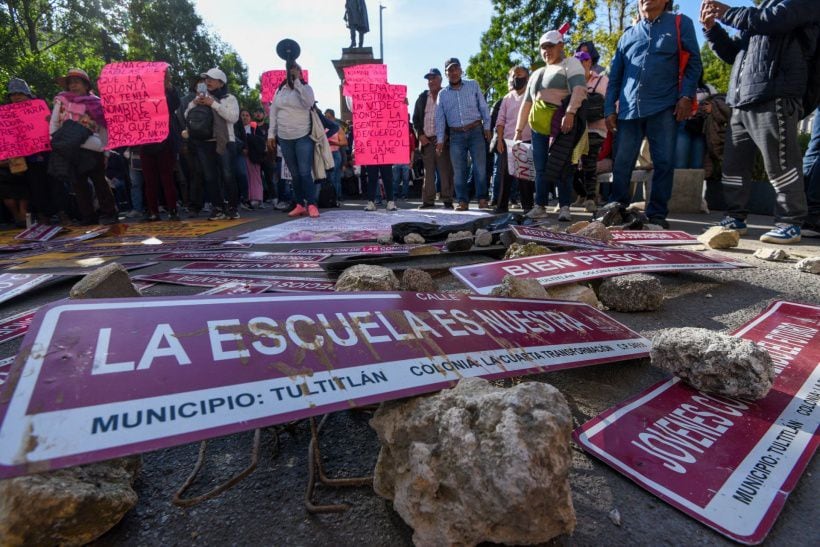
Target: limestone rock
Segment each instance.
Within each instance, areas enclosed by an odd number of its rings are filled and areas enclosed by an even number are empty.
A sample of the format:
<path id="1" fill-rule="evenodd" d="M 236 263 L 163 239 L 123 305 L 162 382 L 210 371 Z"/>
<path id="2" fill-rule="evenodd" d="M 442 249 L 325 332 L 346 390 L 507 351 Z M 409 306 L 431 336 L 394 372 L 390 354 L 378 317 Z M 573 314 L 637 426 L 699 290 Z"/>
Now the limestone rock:
<path id="1" fill-rule="evenodd" d="M 611 234 L 607 228 L 602 222 L 595 221 L 577 232 L 577 235 L 592 238 L 604 242 L 609 242 L 612 238 Z"/>
<path id="2" fill-rule="evenodd" d="M 485 229 L 477 229 L 475 235 L 475 245 L 481 247 L 486 247 L 491 245 L 493 240 L 493 234 Z"/>
<path id="3" fill-rule="evenodd" d="M 392 234 L 386 234 L 379 236 L 377 239 L 377 244 L 382 245 L 386 245 L 386 246 L 394 244 L 394 240 L 392 236 Z"/>
<path id="4" fill-rule="evenodd" d="M 393 272 L 389 269 L 380 266 L 366 265 L 360 264 L 348 268 L 343 271 L 336 283 L 335 291 L 351 291 L 355 292 L 376 291 L 393 291 L 399 288 L 399 281 Z"/>
<path id="5" fill-rule="evenodd" d="M 595 291 L 588 286 L 576 283 L 567 284 L 548 287 L 546 291 L 551 299 L 586 303 L 596 308 L 600 308 L 601 304 L 596 296 Z"/>
<path id="6" fill-rule="evenodd" d="M 427 397 L 418 397 L 383 404 L 370 422 L 382 444 L 375 471 L 374 488 L 379 495 L 392 500 L 395 510 L 414 530 L 413 543 L 426 546 L 475 545 L 482 542 L 513 544 L 536 544 L 573 531 L 576 521 L 569 484 L 571 415 L 563 395 L 552 386 L 538 382 L 525 382 L 509 389 L 495 387 L 481 378 L 464 378 L 455 388 Z"/>
<path id="7" fill-rule="evenodd" d="M 70 291 L 70 297 L 74 299 L 95 298 L 137 297 L 141 294 L 133 285 L 127 272 L 124 267 L 117 263 L 109 263 L 89 273 L 73 286 Z"/>
<path id="8" fill-rule="evenodd" d="M 721 226 L 713 226 L 697 237 L 698 241 L 710 248 L 715 249 L 723 249 L 737 247 L 741 236 L 737 230 L 728 229 Z"/>
<path id="9" fill-rule="evenodd" d="M 566 233 L 574 234 L 590 225 L 590 221 L 579 221 L 572 224 L 566 229 Z"/>
<path id="10" fill-rule="evenodd" d="M 433 245 L 420 245 L 420 246 L 409 249 L 408 254 L 411 256 L 418 256 L 440 254 L 441 252 L 440 248 Z"/>
<path id="11" fill-rule="evenodd" d="M 473 245 L 473 234 L 469 231 L 457 231 L 459 232 L 449 233 L 445 242 L 445 246 L 449 252 L 467 251 L 471 249 Z"/>
<path id="12" fill-rule="evenodd" d="M 795 267 L 799 270 L 803 272 L 815 274 L 820 274 L 820 256 L 816 256 L 812 257 L 809 257 L 801 260 L 796 263 Z"/>
<path id="13" fill-rule="evenodd" d="M 534 279 L 529 279 L 521 278 L 511 275 L 506 275 L 503 279 L 501 284 L 492 290 L 491 295 L 512 298 L 547 299 L 550 298 L 544 288 Z"/>
<path id="14" fill-rule="evenodd" d="M 753 255 L 756 258 L 768 261 L 782 261 L 786 260 L 790 257 L 787 252 L 781 249 L 765 248 L 760 248 L 755 251 Z"/>
<path id="15" fill-rule="evenodd" d="M 407 268 L 403 274 L 401 284 L 401 289 L 406 291 L 421 292 L 437 292 L 437 286 L 430 274 L 422 270 L 411 268 Z"/>
<path id="16" fill-rule="evenodd" d="M 503 259 L 512 259 L 549 254 L 553 251 L 544 246 L 533 242 L 529 242 L 524 244 L 514 243 L 510 245 Z"/>
<path id="17" fill-rule="evenodd" d="M 597 294 L 602 304 L 615 311 L 626 312 L 655 311 L 661 308 L 665 296 L 661 282 L 654 276 L 640 273 L 618 276 L 604 279 L 599 286 Z"/>
<path id="18" fill-rule="evenodd" d="M 410 233 L 405 236 L 403 240 L 405 244 L 423 244 L 426 242 L 423 236 L 417 233 Z"/>
<path id="19" fill-rule="evenodd" d="M 7 546 L 38 545 L 83 545 L 92 541 L 114 527 L 137 502 L 138 496 L 132 488 L 142 461 L 139 456 L 102 462 L 0 481 L 0 545 Z"/>
<path id="20" fill-rule="evenodd" d="M 755 400 L 766 396 L 772 385 L 774 373 L 771 357 L 767 351 L 751 341 L 700 328 L 687 327 L 661 330 L 654 338 L 650 357 L 653 365 L 675 374 L 699 390 L 727 396 Z"/>

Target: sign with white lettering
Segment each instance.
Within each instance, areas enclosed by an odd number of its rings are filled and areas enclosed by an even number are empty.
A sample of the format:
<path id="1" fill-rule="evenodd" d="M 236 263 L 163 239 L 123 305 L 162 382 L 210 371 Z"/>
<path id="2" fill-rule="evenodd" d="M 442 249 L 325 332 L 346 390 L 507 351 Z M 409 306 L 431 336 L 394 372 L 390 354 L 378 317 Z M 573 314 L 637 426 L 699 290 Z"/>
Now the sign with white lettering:
<path id="1" fill-rule="evenodd" d="M 513 225 L 511 228 L 515 236 L 520 239 L 542 243 L 548 246 L 571 247 L 586 249 L 606 249 L 621 248 L 624 246 L 618 245 L 611 245 L 598 240 L 583 236 L 553 231 L 543 228 L 531 226 L 525 226 Z"/>
<path id="2" fill-rule="evenodd" d="M 182 260 L 230 262 L 318 262 L 329 257 L 331 254 L 309 254 L 303 251 L 302 253 L 262 252 L 224 251 L 204 251 L 202 252 L 174 252 L 165 254 L 157 257 L 157 260 L 162 260 L 177 261 Z"/>
<path id="3" fill-rule="evenodd" d="M 229 282 L 206 290 L 198 294 L 203 295 L 231 295 L 260 294 L 266 292 L 272 287 L 267 284 L 255 283 Z"/>
<path id="4" fill-rule="evenodd" d="M 313 248 L 307 249 L 302 248 L 292 249 L 289 253 L 317 253 L 337 256 L 350 255 L 358 255 L 375 254 L 379 255 L 404 254 L 408 254 L 411 249 L 428 245 L 399 244 L 401 245 L 371 245 L 340 247 Z M 440 243 L 429 244 L 443 249 L 444 244 Z"/>
<path id="5" fill-rule="evenodd" d="M 773 357 L 777 378 L 768 396 L 756 402 L 745 402 L 701 393 L 675 378 L 656 385 L 640 395 L 605 412 L 575 431 L 574 438 L 583 448 L 663 500 L 728 537 L 745 544 L 758 544 L 765 538 L 820 442 L 820 410 L 816 407 L 820 397 L 820 307 L 780 301 L 773 304 L 762 314 L 738 330 L 735 335 L 753 341 L 766 348 Z"/>
<path id="6" fill-rule="evenodd" d="M 10 371 L 10 367 L 13 362 L 15 358 L 13 357 L 7 357 L 9 358 L 0 359 L 0 386 L 6 383 L 9 376 Z"/>
<path id="7" fill-rule="evenodd" d="M 614 242 L 627 244 L 650 245 L 676 245 L 699 244 L 699 241 L 693 236 L 683 231 L 660 230 L 656 231 L 650 230 L 612 230 L 611 233 Z"/>
<path id="8" fill-rule="evenodd" d="M 642 249 L 628 250 L 573 251 L 450 268 L 451 272 L 471 289 L 479 294 L 489 294 L 507 275 L 538 280 L 544 287 L 603 277 L 643 272 L 676 271 L 702 269 L 729 269 L 751 266 L 714 255 L 708 256 L 691 251 Z"/>
<path id="9" fill-rule="evenodd" d="M 234 282 L 241 283 L 255 283 L 269 285 L 271 292 L 322 292 L 335 291 L 335 282 L 326 279 L 302 277 L 270 276 L 254 276 L 242 274 L 228 275 L 213 275 L 190 273 L 159 273 L 155 274 L 134 276 L 132 279 L 187 286 L 204 287 L 217 287 L 226 283 Z"/>
<path id="10" fill-rule="evenodd" d="M 4 302 L 14 297 L 24 293 L 32 289 L 57 277 L 56 275 L 50 274 L 32 274 L 10 273 L 0 273 L 0 303 Z"/>
<path id="11" fill-rule="evenodd" d="M 25 334 L 33 318 L 37 308 L 25 311 L 0 320 L 0 344 L 14 339 Z"/>
<path id="12" fill-rule="evenodd" d="M 7 385 L 0 392 L 0 478 L 133 454 L 451 387 L 462 377 L 502 378 L 648 356 L 650 342 L 593 307 L 581 303 L 403 292 L 145 298 L 78 301 L 42 307 L 25 337 Z"/>
<path id="13" fill-rule="evenodd" d="M 48 241 L 65 229 L 62 226 L 45 224 L 35 224 L 15 236 L 15 239 L 42 242 Z"/>
<path id="14" fill-rule="evenodd" d="M 174 268 L 171 271 L 177 273 L 184 272 L 244 272 L 259 273 L 281 271 L 297 271 L 322 272 L 323 270 L 318 262 L 284 262 L 280 263 L 268 262 L 195 262 Z"/>

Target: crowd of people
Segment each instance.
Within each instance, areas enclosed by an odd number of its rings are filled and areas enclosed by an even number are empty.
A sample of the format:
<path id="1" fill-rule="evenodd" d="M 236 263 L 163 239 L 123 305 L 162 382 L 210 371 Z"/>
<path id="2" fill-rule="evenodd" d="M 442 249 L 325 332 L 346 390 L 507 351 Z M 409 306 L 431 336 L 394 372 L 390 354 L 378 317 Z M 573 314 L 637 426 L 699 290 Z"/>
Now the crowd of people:
<path id="1" fill-rule="evenodd" d="M 6 161 L 0 166 L 0 194 L 13 221 L 23 225 L 29 212 L 40 222 L 115 223 L 119 214 L 157 221 L 164 211 L 172 221 L 208 212 L 210 220 L 239 219 L 240 210 L 273 206 L 293 217 L 319 217 L 320 207 L 339 206 L 344 193 L 365 194 L 367 212 L 384 202 L 388 211 L 396 210 L 396 199 L 407 197 L 412 180 L 422 178 L 419 209 L 435 208 L 437 198 L 445 208 L 466 211 L 474 200 L 478 208 L 502 213 L 518 205 L 529 218 L 543 219 L 554 202 L 558 221 L 572 221 L 572 204 L 592 212 L 607 202 L 628 206 L 633 199 L 632 174 L 643 148 L 651 156 L 652 178 L 644 209 L 649 222 L 669 228 L 666 218 L 676 169 L 705 169 L 706 179 L 719 180 L 728 211 L 719 225 L 745 232 L 752 185 L 751 158 L 759 151 L 776 195 L 775 226 L 760 238 L 769 243 L 793 243 L 820 232 L 820 186 L 817 167 L 818 123 L 805 156 L 798 145 L 798 123 L 818 105 L 804 99 L 814 91 L 809 81 L 816 64 L 820 12 L 811 0 L 768 0 L 758 7 L 732 8 L 715 0 L 703 0 L 700 19 L 705 39 L 719 58 L 733 67 L 728 94 L 719 94 L 704 80 L 694 21 L 673 11 L 670 0 L 640 0 L 638 19 L 623 33 L 607 69 L 599 65 L 600 55 L 591 41 L 569 50 L 562 32 L 550 29 L 538 41 L 543 66 L 531 72 L 527 66 L 512 66 L 508 73 L 508 93 L 490 106 L 476 81 L 464 77 L 460 59 L 452 58 L 426 72 L 427 89 L 417 97 L 410 117 L 411 153 L 408 164 L 354 167 L 353 131 L 329 109 L 322 114 L 298 64 L 292 62 L 266 113 L 265 108 L 241 109 L 237 98 L 229 92 L 227 75 L 217 67 L 201 74 L 182 98 L 166 79 L 170 132 L 163 142 L 105 152 L 106 122 L 88 74 L 73 68 L 55 81 L 64 89 L 54 98 L 50 125 L 52 152 Z M 525 143 L 531 152 L 532 176 L 525 176 L 511 162 L 511 148 Z M 25 82 L 15 78 L 8 83 L 8 100 L 16 103 L 35 97 Z M 611 179 L 602 185 L 599 174 L 611 170 Z M 725 27 L 737 29 L 732 37 Z"/>

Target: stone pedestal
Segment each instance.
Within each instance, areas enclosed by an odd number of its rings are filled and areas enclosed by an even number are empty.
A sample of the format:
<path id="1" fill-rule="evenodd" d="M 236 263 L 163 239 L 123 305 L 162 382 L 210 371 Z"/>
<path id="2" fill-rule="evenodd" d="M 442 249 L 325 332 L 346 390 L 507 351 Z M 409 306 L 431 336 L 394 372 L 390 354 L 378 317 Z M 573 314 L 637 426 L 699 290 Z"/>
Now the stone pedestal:
<path id="1" fill-rule="evenodd" d="M 342 48 L 342 58 L 336 60 L 332 60 L 333 65 L 338 75 L 341 82 L 344 78 L 343 68 L 363 64 L 381 64 L 383 59 L 374 58 L 372 47 L 362 47 L 360 48 Z M 340 83 L 339 89 L 340 105 L 339 111 L 337 117 L 347 122 L 352 121 L 352 114 L 342 93 L 342 84 Z"/>

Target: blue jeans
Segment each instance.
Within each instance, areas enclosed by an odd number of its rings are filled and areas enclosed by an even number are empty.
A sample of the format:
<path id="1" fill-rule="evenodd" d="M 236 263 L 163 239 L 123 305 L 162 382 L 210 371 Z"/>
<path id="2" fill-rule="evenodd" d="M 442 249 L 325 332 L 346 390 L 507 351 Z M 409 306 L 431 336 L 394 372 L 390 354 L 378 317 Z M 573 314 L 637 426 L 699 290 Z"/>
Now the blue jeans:
<path id="1" fill-rule="evenodd" d="M 131 183 L 130 194 L 132 210 L 140 212 L 144 211 L 143 192 L 143 186 L 144 186 L 142 170 L 131 167 L 129 171 L 130 179 Z"/>
<path id="2" fill-rule="evenodd" d="M 472 162 L 472 168 L 475 181 L 475 193 L 476 199 L 488 199 L 486 163 L 487 146 L 482 126 L 478 126 L 466 132 L 450 131 L 450 154 L 453 167 L 456 198 L 459 203 L 470 203 L 470 190 L 467 180 L 469 173 L 467 162 L 467 153 L 469 152 Z"/>
<path id="3" fill-rule="evenodd" d="M 312 175 L 312 170 L 314 150 L 314 143 L 308 134 L 297 139 L 280 139 L 279 141 L 284 159 L 293 178 L 293 188 L 295 196 L 295 202 L 300 205 L 317 205 L 316 192 Z"/>
<path id="4" fill-rule="evenodd" d="M 336 192 L 337 200 L 341 200 L 342 196 L 341 187 L 341 171 L 342 159 L 341 152 L 339 150 L 331 152 L 334 162 L 334 168 L 328 175 L 329 178 Z"/>
<path id="5" fill-rule="evenodd" d="M 232 153 L 234 168 L 234 176 L 236 180 L 240 200 L 244 202 L 248 200 L 248 182 L 247 165 L 245 161 L 245 157 L 238 145 L 232 149 Z"/>
<path id="6" fill-rule="evenodd" d="M 395 192 L 399 198 L 407 198 L 409 194 L 410 172 L 410 164 L 394 164 L 392 168 L 392 175 L 395 186 Z"/>
<path id="7" fill-rule="evenodd" d="M 808 205 L 808 211 L 807 222 L 816 225 L 820 225 L 820 166 L 817 161 L 820 156 L 820 108 L 816 108 L 815 114 L 810 142 L 803 160 L 804 182 Z"/>
<path id="8" fill-rule="evenodd" d="M 376 200 L 379 189 L 379 175 L 381 175 L 382 182 L 384 186 L 385 193 L 385 197 L 388 202 L 394 200 L 394 196 L 392 176 L 392 170 L 389 165 L 367 165 L 366 169 L 368 181 L 367 186 L 368 200 L 376 202 L 381 200 Z"/>
<path id="9" fill-rule="evenodd" d="M 667 203 L 671 196 L 674 172 L 673 163 L 677 125 L 671 108 L 644 118 L 617 121 L 617 150 L 614 160 L 611 199 L 625 205 L 629 204 L 631 197 L 629 193 L 631 177 L 644 137 L 648 138 L 651 158 L 654 167 L 651 192 L 645 214 L 650 218 L 666 218 L 668 211 Z"/>
<path id="10" fill-rule="evenodd" d="M 679 122 L 676 135 L 674 169 L 702 169 L 704 165 L 704 159 L 706 144 L 704 134 L 694 135 L 685 129 L 685 122 Z"/>
<path id="11" fill-rule="evenodd" d="M 547 181 L 545 173 L 549 155 L 550 136 L 541 134 L 536 131 L 532 131 L 532 149 L 535 174 L 535 205 L 548 206 L 551 191 L 557 182 L 559 186 L 560 205 L 569 205 L 572 201 L 571 197 L 572 189 L 571 179 L 567 184 L 565 177 L 557 181 Z"/>
<path id="12" fill-rule="evenodd" d="M 232 148 L 236 144 L 228 142 L 226 151 L 221 155 L 216 153 L 216 141 L 194 141 L 196 155 L 201 167 L 206 190 L 213 207 L 218 210 L 224 208 L 226 204 L 231 208 L 236 208 L 238 201 L 238 195 L 236 183 L 234 176 Z"/>

